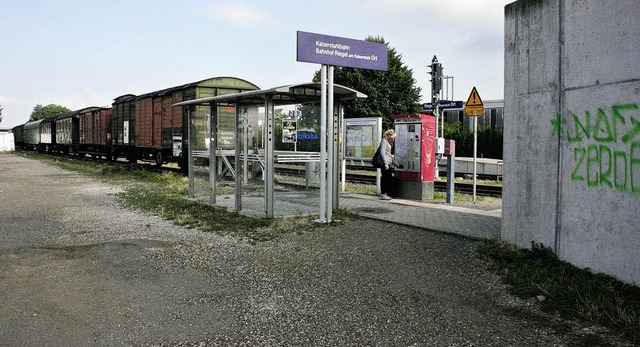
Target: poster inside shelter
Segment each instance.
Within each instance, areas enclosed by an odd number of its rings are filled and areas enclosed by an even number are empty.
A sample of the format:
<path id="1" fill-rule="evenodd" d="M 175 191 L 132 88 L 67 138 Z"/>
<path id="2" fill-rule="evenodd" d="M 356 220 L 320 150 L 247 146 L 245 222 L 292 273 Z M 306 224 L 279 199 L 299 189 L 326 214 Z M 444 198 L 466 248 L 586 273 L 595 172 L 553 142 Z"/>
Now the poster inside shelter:
<path id="1" fill-rule="evenodd" d="M 283 120 L 282 123 L 283 132 L 282 133 L 282 143 L 296 143 L 297 141 L 297 121 L 295 120 Z"/>

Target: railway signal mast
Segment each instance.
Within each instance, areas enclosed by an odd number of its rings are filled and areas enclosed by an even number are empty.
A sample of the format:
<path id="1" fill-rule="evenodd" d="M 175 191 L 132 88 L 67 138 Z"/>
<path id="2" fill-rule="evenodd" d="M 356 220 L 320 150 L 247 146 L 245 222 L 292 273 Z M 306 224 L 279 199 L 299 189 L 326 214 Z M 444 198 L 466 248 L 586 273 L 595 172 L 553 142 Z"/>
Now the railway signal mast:
<path id="1" fill-rule="evenodd" d="M 442 64 L 438 62 L 437 58 L 434 54 L 430 67 L 432 71 L 428 72 L 431 74 L 431 99 L 434 110 L 434 114 L 436 118 L 435 129 L 436 127 L 436 159 L 439 161 L 444 152 L 444 139 L 440 136 L 438 136 L 439 122 L 439 111 L 440 93 L 442 89 L 442 81 L 443 77 L 442 72 L 443 71 Z M 440 177 L 437 163 L 435 166 L 435 178 Z"/>
<path id="2" fill-rule="evenodd" d="M 432 76 L 431 82 L 432 96 L 432 103 L 436 108 L 439 101 L 439 95 L 442 88 L 442 64 L 438 62 L 437 58 L 434 54 L 431 65 L 428 65 L 432 68 L 430 73 Z"/>

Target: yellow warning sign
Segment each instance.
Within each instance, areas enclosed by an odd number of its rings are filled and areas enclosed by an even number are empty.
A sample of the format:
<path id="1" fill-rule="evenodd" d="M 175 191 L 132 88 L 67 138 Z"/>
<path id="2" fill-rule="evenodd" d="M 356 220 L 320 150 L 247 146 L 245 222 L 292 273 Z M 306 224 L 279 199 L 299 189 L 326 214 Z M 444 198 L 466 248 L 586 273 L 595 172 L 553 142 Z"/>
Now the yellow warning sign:
<path id="1" fill-rule="evenodd" d="M 468 116 L 472 117 L 476 117 L 484 115 L 484 105 L 477 91 L 475 85 L 470 94 L 468 99 L 465 104 L 464 109 Z"/>

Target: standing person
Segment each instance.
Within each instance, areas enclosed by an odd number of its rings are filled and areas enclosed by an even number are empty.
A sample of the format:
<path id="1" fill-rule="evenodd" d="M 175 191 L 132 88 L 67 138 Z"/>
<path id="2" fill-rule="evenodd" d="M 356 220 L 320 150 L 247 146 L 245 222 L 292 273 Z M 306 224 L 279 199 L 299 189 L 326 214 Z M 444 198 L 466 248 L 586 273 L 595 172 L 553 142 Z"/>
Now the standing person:
<path id="1" fill-rule="evenodd" d="M 380 151 L 384 163 L 384 167 L 381 170 L 381 195 L 380 199 L 385 200 L 389 200 L 393 199 L 389 195 L 393 189 L 393 181 L 394 159 L 392 153 L 392 148 L 396 134 L 393 129 L 385 130 L 384 136 L 379 145 Z"/>

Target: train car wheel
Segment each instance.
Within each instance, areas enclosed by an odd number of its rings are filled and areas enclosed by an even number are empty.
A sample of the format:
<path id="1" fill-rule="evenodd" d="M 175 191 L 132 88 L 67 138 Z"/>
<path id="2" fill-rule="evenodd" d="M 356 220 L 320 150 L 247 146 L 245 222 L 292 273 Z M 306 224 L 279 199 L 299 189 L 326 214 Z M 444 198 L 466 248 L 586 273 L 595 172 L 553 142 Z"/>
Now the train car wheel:
<path id="1" fill-rule="evenodd" d="M 156 166 L 162 166 L 164 162 L 164 157 L 162 151 L 158 151 L 156 154 L 155 158 Z"/>

